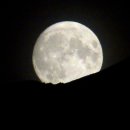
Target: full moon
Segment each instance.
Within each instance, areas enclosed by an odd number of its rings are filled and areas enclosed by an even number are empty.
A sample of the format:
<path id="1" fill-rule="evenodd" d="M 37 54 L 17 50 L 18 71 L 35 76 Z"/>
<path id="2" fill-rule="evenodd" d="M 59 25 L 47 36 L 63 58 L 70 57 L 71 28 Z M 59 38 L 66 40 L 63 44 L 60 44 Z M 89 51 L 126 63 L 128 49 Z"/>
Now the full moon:
<path id="1" fill-rule="evenodd" d="M 64 21 L 52 25 L 43 31 L 38 38 L 34 47 L 32 58 L 34 69 L 41 82 L 48 83 L 56 84 L 61 83 L 67 83 L 86 76 L 92 74 L 99 72 L 101 69 L 103 61 L 103 55 L 102 48 L 100 42 L 95 34 L 87 27 L 77 22 L 69 21 Z"/>

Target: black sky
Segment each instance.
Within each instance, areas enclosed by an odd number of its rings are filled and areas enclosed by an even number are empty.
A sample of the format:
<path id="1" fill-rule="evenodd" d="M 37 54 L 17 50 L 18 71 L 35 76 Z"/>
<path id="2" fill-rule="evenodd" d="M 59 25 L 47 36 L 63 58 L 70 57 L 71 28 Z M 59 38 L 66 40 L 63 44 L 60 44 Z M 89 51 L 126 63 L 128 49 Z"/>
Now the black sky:
<path id="1" fill-rule="evenodd" d="M 129 3 L 125 1 L 98 1 L 76 0 L 62 0 L 58 1 L 54 0 L 44 0 L 41 2 L 35 1 L 7 1 L 1 4 L 1 13 L 2 30 L 3 34 L 1 44 L 0 42 L 1 48 L 2 58 L 1 69 L 2 75 L 2 80 L 8 81 L 11 80 L 30 80 L 37 79 L 32 64 L 32 53 L 35 42 L 41 32 L 49 26 L 57 22 L 64 21 L 76 21 L 85 25 L 91 29 L 98 37 L 100 41 L 103 48 L 104 60 L 103 65 L 103 69 L 115 64 L 130 56 L 130 44 L 129 33 L 130 27 L 129 22 L 130 24 L 129 15 L 130 11 L 129 7 Z"/>

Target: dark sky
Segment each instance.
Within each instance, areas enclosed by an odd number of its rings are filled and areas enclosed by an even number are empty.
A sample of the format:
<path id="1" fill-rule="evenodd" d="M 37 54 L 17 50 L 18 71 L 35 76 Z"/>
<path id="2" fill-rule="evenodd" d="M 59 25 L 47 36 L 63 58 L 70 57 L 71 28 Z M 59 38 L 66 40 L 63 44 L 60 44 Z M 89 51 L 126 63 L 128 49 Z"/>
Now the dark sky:
<path id="1" fill-rule="evenodd" d="M 8 81 L 11 80 L 30 80 L 37 79 L 32 64 L 32 53 L 35 42 L 41 32 L 49 26 L 57 22 L 64 21 L 75 21 L 83 24 L 90 28 L 98 37 L 100 41 L 103 48 L 104 60 L 103 65 L 103 69 L 115 64 L 130 56 L 130 42 L 129 33 L 130 27 L 129 22 L 130 24 L 129 15 L 130 12 L 129 7 L 129 3 L 124 0 L 122 1 L 106 1 L 80 0 L 74 1 L 76 0 L 52 0 L 44 0 L 41 2 L 35 1 L 14 1 L 6 2 L 1 4 L 1 15 L 2 29 L 3 33 L 1 45 L 2 61 L 1 65 L 2 65 L 1 69 L 2 73 L 2 80 Z"/>

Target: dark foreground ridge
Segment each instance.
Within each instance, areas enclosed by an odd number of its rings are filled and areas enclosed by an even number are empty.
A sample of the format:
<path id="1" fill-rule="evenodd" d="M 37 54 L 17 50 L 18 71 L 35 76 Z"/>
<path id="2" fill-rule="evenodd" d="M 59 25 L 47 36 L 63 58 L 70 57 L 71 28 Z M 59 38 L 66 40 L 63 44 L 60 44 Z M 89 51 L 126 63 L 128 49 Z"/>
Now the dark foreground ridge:
<path id="1" fill-rule="evenodd" d="M 129 81 L 130 67 L 130 60 L 128 59 L 127 59 L 109 68 L 105 69 L 100 72 L 96 74 L 91 75 L 75 81 L 65 84 L 60 84 L 56 85 L 48 84 L 41 83 L 37 81 L 20 81 L 2 84 L 4 95 L 9 96 L 23 96 L 21 97 L 30 96 L 28 97 L 33 96 L 84 96 L 86 97 L 91 96 L 89 97 L 95 96 L 93 97 L 116 95 L 122 95 L 127 96 L 128 90 L 130 85 Z"/>

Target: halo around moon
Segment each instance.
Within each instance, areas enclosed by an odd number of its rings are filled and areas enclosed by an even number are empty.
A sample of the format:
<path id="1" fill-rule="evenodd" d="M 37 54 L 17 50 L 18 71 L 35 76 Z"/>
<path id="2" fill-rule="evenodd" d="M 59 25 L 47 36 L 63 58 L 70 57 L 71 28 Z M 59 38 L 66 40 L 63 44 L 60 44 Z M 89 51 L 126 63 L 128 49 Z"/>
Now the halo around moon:
<path id="1" fill-rule="evenodd" d="M 103 54 L 101 45 L 96 35 L 87 27 L 79 23 L 70 21 L 63 21 L 65 22 L 60 22 L 52 25 L 45 30 L 41 34 L 37 40 L 35 45 L 34 47 L 32 59 L 33 59 L 33 65 L 36 73 L 40 80 L 45 83 L 50 83 L 54 84 L 63 83 L 67 83 L 72 81 L 100 71 L 102 66 L 103 60 Z"/>

